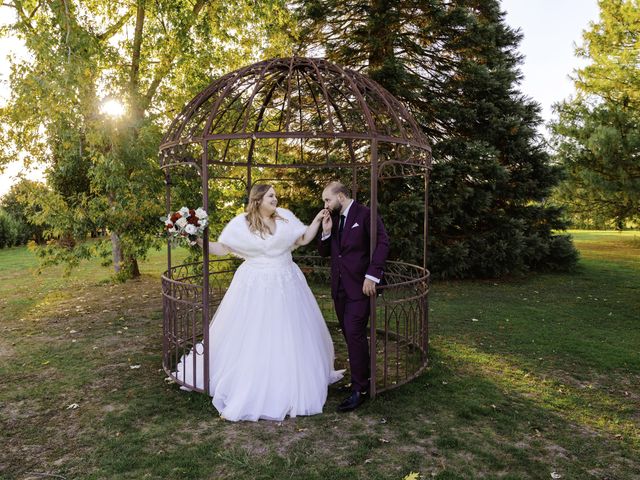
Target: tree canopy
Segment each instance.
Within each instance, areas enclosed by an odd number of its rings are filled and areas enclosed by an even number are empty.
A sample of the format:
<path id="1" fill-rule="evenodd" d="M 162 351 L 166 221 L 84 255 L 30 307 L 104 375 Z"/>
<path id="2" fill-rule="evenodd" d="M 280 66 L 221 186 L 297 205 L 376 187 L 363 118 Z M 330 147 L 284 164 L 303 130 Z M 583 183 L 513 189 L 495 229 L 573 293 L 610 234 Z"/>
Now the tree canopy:
<path id="1" fill-rule="evenodd" d="M 4 4 L 13 7 L 18 19 L 3 31 L 23 39 L 32 58 L 22 61 L 13 61 L 10 82 L 12 93 L 9 103 L 0 112 L 3 141 L 0 150 L 0 162 L 8 163 L 19 149 L 28 153 L 28 158 L 45 162 L 51 194 L 31 198 L 40 209 L 57 212 L 49 221 L 54 232 L 47 250 L 52 257 L 62 253 L 62 258 L 93 255 L 99 252 L 82 244 L 88 233 L 96 228 L 106 229 L 110 234 L 114 268 L 125 277 L 138 275 L 137 259 L 143 257 L 150 246 L 157 244 L 157 218 L 164 212 L 163 177 L 157 165 L 157 149 L 163 129 L 184 104 L 215 77 L 252 60 L 287 53 L 295 28 L 282 1 L 217 2 L 178 0 L 156 2 L 137 0 L 133 2 L 100 0 L 49 2 L 10 0 Z M 108 98 L 124 104 L 125 114 L 116 119 L 101 111 L 101 107 Z"/>

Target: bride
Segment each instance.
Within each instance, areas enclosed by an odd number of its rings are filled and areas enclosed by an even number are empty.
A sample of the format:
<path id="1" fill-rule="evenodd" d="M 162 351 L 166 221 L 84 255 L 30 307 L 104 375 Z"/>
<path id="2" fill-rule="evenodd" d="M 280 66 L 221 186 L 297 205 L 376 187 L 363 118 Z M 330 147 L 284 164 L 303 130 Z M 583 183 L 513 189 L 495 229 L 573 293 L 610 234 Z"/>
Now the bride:
<path id="1" fill-rule="evenodd" d="M 251 190 L 246 212 L 235 217 L 226 225 L 216 242 L 209 242 L 209 252 L 215 255 L 233 254 L 244 259 L 233 279 L 210 324 L 209 336 L 210 350 L 210 393 L 213 404 L 223 418 L 230 420 L 282 420 L 287 416 L 320 414 L 326 399 L 328 385 L 341 379 L 344 370 L 335 372 L 333 343 L 319 308 L 302 272 L 292 260 L 291 251 L 298 246 L 307 244 L 314 239 L 324 217 L 330 213 L 326 210 L 320 211 L 309 226 L 305 226 L 290 210 L 278 208 L 275 190 L 270 185 L 256 184 Z M 183 356 L 176 369 L 177 378 L 193 378 L 193 351 Z M 196 360 L 196 386 L 203 387 L 203 356 L 198 353 Z"/>

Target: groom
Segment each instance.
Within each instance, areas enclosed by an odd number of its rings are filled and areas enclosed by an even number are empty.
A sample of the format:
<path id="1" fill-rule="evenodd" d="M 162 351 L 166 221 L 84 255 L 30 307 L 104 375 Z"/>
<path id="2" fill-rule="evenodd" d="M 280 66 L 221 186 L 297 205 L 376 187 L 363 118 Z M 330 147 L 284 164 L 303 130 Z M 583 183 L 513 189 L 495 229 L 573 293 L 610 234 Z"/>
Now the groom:
<path id="1" fill-rule="evenodd" d="M 370 301 L 369 297 L 376 294 L 376 285 L 382 280 L 384 264 L 387 258 L 389 249 L 389 240 L 383 224 L 378 216 L 377 225 L 376 248 L 370 257 L 370 209 L 354 201 L 350 196 L 350 192 L 342 183 L 335 181 L 327 185 L 322 194 L 324 205 L 328 212 L 323 219 L 319 251 L 322 256 L 331 256 L 331 285 L 332 295 L 339 323 L 347 343 L 351 376 L 351 384 L 352 394 L 338 406 L 338 411 L 344 412 L 353 410 L 363 404 L 369 389 L 369 345 L 367 339 L 367 327 L 370 310 Z"/>

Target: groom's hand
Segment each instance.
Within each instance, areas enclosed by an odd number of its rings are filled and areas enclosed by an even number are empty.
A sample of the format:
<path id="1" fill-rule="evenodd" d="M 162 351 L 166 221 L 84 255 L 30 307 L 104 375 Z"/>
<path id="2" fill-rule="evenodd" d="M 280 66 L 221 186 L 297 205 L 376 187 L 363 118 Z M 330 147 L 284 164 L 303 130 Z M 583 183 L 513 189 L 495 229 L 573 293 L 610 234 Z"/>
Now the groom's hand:
<path id="1" fill-rule="evenodd" d="M 376 294 L 376 283 L 370 279 L 366 278 L 364 281 L 363 286 L 363 293 L 368 296 L 371 296 Z"/>

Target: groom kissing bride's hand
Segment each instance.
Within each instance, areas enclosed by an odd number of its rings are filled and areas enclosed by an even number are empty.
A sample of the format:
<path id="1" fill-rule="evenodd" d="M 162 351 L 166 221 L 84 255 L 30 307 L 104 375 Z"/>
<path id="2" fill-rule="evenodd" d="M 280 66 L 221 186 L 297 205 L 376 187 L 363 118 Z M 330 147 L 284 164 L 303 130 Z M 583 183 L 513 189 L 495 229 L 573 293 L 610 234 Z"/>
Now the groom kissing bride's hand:
<path id="1" fill-rule="evenodd" d="M 307 227 L 289 210 L 279 207 L 276 191 L 270 184 L 255 184 L 251 189 L 246 211 L 234 217 L 223 229 L 216 242 L 209 242 L 206 247 L 212 255 L 234 254 L 244 260 L 234 273 L 232 280 L 209 325 L 209 390 L 213 404 L 223 418 L 230 421 L 264 419 L 282 421 L 286 416 L 311 415 L 321 413 L 328 394 L 328 385 L 341 379 L 344 371 L 334 371 L 334 347 L 327 325 L 301 270 L 293 261 L 291 251 L 314 240 L 328 213 L 321 209 Z M 204 388 L 204 357 L 196 347 L 181 358 L 176 368 L 176 377 L 182 380 L 184 388 Z"/>

